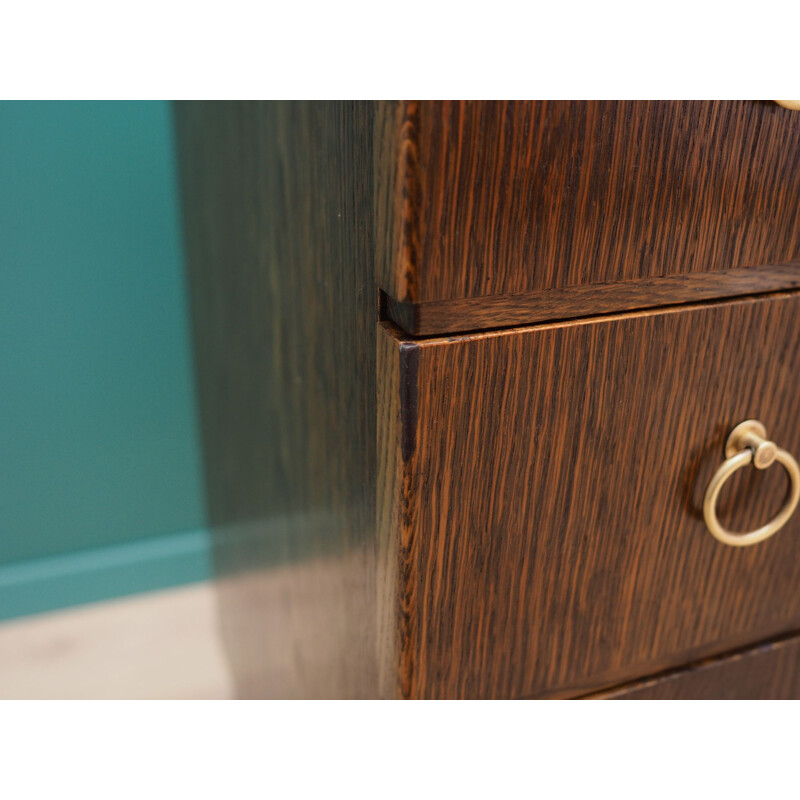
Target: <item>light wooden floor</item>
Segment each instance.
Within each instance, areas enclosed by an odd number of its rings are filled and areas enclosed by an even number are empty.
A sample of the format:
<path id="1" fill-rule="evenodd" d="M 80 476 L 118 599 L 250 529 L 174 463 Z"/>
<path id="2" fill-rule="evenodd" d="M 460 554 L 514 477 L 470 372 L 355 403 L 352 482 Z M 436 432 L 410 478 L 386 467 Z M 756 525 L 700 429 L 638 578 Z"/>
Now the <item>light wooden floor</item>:
<path id="1" fill-rule="evenodd" d="M 212 583 L 189 586 L 0 623 L 0 699 L 102 698 L 107 699 L 231 699 L 234 695 L 234 688 L 219 638 L 215 595 Z"/>

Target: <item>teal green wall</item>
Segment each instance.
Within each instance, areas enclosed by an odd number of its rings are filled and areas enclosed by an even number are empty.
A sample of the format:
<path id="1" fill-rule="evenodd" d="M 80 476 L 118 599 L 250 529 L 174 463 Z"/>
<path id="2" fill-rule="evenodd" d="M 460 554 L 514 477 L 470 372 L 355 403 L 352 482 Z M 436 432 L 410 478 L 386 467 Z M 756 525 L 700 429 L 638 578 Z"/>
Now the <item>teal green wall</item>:
<path id="1" fill-rule="evenodd" d="M 170 111 L 168 103 L 4 103 L 0 103 L 0 618 L 205 578 L 211 573 L 203 501 Z"/>

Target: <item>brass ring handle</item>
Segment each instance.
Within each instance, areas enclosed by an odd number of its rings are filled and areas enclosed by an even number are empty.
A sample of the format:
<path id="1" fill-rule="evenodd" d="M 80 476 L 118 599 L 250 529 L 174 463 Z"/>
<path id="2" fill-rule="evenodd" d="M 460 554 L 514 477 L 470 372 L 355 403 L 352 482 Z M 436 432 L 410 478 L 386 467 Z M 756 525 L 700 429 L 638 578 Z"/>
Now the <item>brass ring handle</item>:
<path id="1" fill-rule="evenodd" d="M 772 536 L 784 526 L 793 513 L 800 499 L 800 469 L 792 455 L 768 440 L 764 425 L 756 420 L 748 420 L 737 425 L 728 437 L 725 450 L 727 459 L 720 467 L 710 482 L 706 491 L 703 509 L 706 524 L 713 536 L 725 544 L 740 547 L 756 544 Z M 726 480 L 736 471 L 752 463 L 758 469 L 765 469 L 775 462 L 779 462 L 788 473 L 791 483 L 790 495 L 780 512 L 765 525 L 753 531 L 745 533 L 730 532 L 721 525 L 716 515 L 716 504 L 718 496 Z"/>

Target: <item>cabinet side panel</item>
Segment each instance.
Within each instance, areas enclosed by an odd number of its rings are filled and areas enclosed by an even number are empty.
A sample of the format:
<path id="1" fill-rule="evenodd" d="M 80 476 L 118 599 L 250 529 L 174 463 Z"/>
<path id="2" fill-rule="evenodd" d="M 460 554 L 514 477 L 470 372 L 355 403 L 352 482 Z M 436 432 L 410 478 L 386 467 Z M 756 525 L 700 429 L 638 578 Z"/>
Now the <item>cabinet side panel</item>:
<path id="1" fill-rule="evenodd" d="M 370 103 L 208 103 L 178 104 L 176 116 L 208 510 L 214 532 L 223 633 L 242 697 L 368 697 L 377 694 L 375 551 L 375 317 L 372 148 L 373 108 Z"/>

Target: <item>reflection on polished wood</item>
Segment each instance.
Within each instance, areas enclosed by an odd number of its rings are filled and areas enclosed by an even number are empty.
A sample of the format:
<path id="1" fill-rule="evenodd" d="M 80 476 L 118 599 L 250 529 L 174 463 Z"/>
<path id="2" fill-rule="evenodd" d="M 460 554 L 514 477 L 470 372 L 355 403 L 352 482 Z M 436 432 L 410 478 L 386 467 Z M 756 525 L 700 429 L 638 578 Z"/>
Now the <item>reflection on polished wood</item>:
<path id="1" fill-rule="evenodd" d="M 242 696 L 364 697 L 376 695 L 374 542 L 376 413 L 375 408 L 375 327 L 377 291 L 373 283 L 372 190 L 372 106 L 366 103 L 186 103 L 176 110 L 209 516 L 214 529 L 224 635 Z"/>

